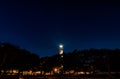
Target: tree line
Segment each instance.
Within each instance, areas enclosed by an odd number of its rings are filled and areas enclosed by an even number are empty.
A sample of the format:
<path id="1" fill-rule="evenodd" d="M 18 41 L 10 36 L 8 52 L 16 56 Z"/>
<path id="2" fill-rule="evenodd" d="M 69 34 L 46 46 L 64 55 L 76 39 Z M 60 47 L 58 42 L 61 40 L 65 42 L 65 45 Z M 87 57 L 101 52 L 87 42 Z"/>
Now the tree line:
<path id="1" fill-rule="evenodd" d="M 120 49 L 113 49 L 115 50 L 109 49 L 93 49 L 79 50 L 75 49 L 74 51 L 66 53 L 64 52 L 63 56 L 64 56 L 62 60 L 58 54 L 52 56 L 46 57 L 42 57 L 42 58 L 37 55 L 38 54 L 32 53 L 24 49 L 22 49 L 19 47 L 9 43 L 1 43 L 0 46 L 0 70 L 5 70 L 16 69 L 20 71 L 26 70 L 30 70 L 30 69 L 34 71 L 36 70 L 48 72 L 53 70 L 53 68 L 57 67 L 62 63 L 64 67 L 63 68 L 64 72 L 65 71 L 73 70 L 77 72 L 78 71 L 82 71 L 86 72 L 89 71 L 93 71 L 95 73 L 100 71 L 103 72 L 112 72 L 110 71 L 119 72 L 120 70 L 120 66 L 119 62 L 120 58 Z"/>

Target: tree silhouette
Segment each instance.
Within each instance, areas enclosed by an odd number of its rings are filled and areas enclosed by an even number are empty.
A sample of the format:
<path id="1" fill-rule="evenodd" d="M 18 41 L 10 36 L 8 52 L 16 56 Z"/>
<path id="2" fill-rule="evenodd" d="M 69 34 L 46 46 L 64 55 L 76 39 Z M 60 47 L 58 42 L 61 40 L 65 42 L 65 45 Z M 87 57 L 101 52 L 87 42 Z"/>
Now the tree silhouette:
<path id="1" fill-rule="evenodd" d="M 111 50 L 109 49 L 92 49 L 94 48 L 87 50 L 79 50 L 75 49 L 74 51 L 68 53 L 64 53 L 64 56 L 62 62 L 60 56 L 58 54 L 53 56 L 40 58 L 39 56 L 34 53 L 29 52 L 28 50 L 22 49 L 20 47 L 13 45 L 9 43 L 1 43 L 0 46 L 0 71 L 3 70 L 5 71 L 11 69 L 16 69 L 20 71 L 18 72 L 22 72 L 24 70 L 34 70 L 32 71 L 38 70 L 47 72 L 51 72 L 56 67 L 60 67 L 61 63 L 62 63 L 64 67 L 63 66 L 64 71 L 68 71 L 73 70 L 76 72 L 80 71 L 84 71 L 85 73 L 89 71 L 90 72 L 96 73 L 100 71 L 103 72 L 108 72 L 109 76 L 111 73 L 111 71 L 118 72 L 120 71 L 120 66 L 119 62 L 120 58 L 120 49 Z"/>
<path id="2" fill-rule="evenodd" d="M 22 70 L 27 70 L 37 68 L 35 67 L 39 66 L 40 60 L 38 55 L 34 54 L 33 54 L 30 52 L 24 49 L 21 49 L 17 46 L 13 45 L 9 43 L 1 43 L 0 52 L 0 69 L 5 70 L 3 71 L 11 69 L 17 69 L 21 71 Z"/>

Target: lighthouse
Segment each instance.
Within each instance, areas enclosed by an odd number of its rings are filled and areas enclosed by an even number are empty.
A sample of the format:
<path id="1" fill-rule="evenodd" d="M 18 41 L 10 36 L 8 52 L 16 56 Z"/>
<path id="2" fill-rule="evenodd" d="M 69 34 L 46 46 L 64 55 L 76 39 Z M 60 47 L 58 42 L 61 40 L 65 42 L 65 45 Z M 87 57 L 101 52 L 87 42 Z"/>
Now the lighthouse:
<path id="1" fill-rule="evenodd" d="M 59 46 L 59 54 L 61 57 L 62 59 L 63 57 L 63 45 L 61 43 Z"/>
<path id="2" fill-rule="evenodd" d="M 59 50 L 60 62 L 60 71 L 62 75 L 63 73 L 63 45 L 61 43 L 59 46 Z"/>

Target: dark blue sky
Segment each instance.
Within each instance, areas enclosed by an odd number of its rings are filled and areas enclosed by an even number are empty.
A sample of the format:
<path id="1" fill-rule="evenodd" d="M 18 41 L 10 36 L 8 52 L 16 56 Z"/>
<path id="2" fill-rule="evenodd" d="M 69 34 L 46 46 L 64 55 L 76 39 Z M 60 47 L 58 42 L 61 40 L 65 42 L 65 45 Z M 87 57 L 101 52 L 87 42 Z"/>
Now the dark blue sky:
<path id="1" fill-rule="evenodd" d="M 79 49 L 100 48 L 110 48 L 108 49 L 120 48 L 120 5 L 113 2 L 68 2 L 70 3 L 63 1 L 64 2 L 59 2 L 43 1 L 29 0 L 19 1 L 15 0 L 17 1 L 10 1 L 0 2 L 0 41 L 9 42 L 13 44 L 17 45 L 41 56 L 50 56 L 58 53 L 58 45 L 61 43 L 65 44 L 64 45 L 64 51 L 67 52 L 73 51 L 75 49 Z"/>

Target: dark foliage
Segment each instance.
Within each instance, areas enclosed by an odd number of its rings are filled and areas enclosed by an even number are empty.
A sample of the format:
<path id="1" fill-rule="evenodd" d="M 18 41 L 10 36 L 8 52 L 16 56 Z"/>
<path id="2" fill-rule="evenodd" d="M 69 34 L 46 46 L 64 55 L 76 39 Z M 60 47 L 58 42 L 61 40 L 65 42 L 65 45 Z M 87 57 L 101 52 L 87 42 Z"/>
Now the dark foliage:
<path id="1" fill-rule="evenodd" d="M 17 46 L 15 46 L 9 43 L 1 43 L 0 48 L 0 68 L 5 70 L 10 69 L 15 69 L 24 70 L 35 69 L 33 68 L 39 66 L 39 56 L 35 54 L 33 54 L 28 51 L 24 49 L 21 49 Z"/>
<path id="2" fill-rule="evenodd" d="M 60 58 L 59 54 L 49 57 L 47 57 L 39 58 L 39 56 L 35 54 L 31 53 L 28 51 L 24 49 L 22 49 L 17 46 L 15 46 L 9 43 L 1 43 L 0 46 L 0 69 L 5 69 L 3 70 L 12 69 L 17 69 L 21 71 L 24 70 L 31 70 L 29 69 L 36 70 L 42 70 L 47 72 L 53 70 L 53 68 L 58 67 L 59 67 L 62 63 L 64 67 L 63 68 L 64 71 L 70 70 L 81 71 L 91 71 L 95 72 L 100 71 L 120 71 L 120 66 L 119 62 L 120 58 L 120 49 L 111 50 L 109 49 L 99 49 L 81 50 L 74 50 L 73 52 L 65 53 L 63 59 Z"/>

